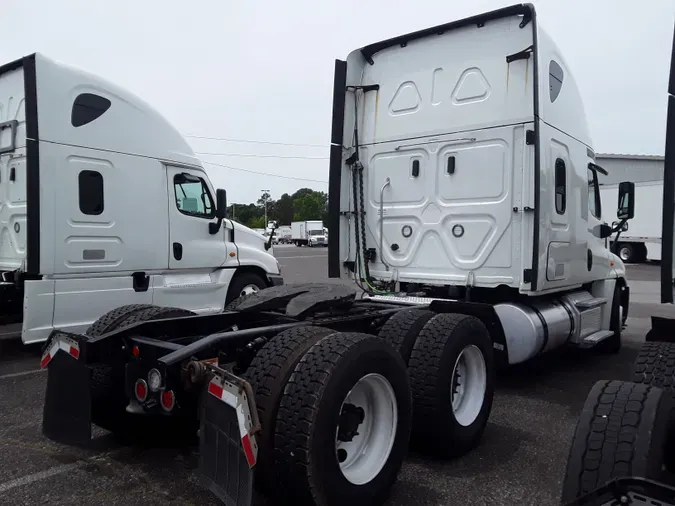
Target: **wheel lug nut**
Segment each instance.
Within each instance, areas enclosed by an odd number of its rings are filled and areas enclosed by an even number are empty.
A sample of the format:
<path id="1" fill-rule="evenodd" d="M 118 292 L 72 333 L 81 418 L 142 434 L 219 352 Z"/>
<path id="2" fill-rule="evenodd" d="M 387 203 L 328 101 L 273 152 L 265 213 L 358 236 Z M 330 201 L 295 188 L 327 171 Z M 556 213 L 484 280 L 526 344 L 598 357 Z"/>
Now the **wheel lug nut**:
<path id="1" fill-rule="evenodd" d="M 348 455 L 346 450 L 345 450 L 341 448 L 337 450 L 337 456 L 339 463 L 343 463 L 347 458 Z"/>

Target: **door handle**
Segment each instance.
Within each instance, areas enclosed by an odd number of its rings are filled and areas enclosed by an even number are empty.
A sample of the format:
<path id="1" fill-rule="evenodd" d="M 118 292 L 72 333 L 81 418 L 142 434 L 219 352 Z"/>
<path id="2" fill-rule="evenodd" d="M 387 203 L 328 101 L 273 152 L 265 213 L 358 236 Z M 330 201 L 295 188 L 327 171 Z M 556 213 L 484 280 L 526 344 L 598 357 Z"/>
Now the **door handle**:
<path id="1" fill-rule="evenodd" d="M 173 254 L 175 259 L 179 261 L 182 259 L 182 255 L 183 251 L 182 244 L 174 241 L 173 246 Z"/>
<path id="2" fill-rule="evenodd" d="M 133 284 L 133 288 L 135 292 L 146 292 L 149 287 L 149 276 L 146 275 L 145 272 L 135 272 L 132 274 Z"/>
<path id="3" fill-rule="evenodd" d="M 447 164 L 446 171 L 448 175 L 450 175 L 454 174 L 455 170 L 455 157 L 453 156 L 449 156 L 447 160 Z"/>

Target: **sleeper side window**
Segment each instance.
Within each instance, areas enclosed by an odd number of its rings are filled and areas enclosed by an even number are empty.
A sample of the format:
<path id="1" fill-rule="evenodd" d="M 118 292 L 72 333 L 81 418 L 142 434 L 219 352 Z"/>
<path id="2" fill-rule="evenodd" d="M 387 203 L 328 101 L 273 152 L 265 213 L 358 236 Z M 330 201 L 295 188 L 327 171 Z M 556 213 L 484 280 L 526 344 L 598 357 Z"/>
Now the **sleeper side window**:
<path id="1" fill-rule="evenodd" d="M 177 209 L 182 213 L 191 216 L 206 218 L 210 219 L 215 216 L 215 209 L 214 202 L 205 180 L 197 176 L 185 173 L 174 175 L 174 189 Z"/>
<path id="2" fill-rule="evenodd" d="M 100 215 L 104 209 L 104 187 L 103 176 L 99 172 L 91 170 L 82 170 L 78 176 L 78 187 L 79 207 L 81 212 L 86 215 Z"/>
<path id="3" fill-rule="evenodd" d="M 555 192 L 555 208 L 557 213 L 561 215 L 565 213 L 566 209 L 566 168 L 564 160 L 558 158 L 555 163 L 555 172 L 554 176 Z"/>
<path id="4" fill-rule="evenodd" d="M 564 76 L 563 70 L 558 63 L 553 60 L 551 60 L 549 64 L 549 85 L 550 99 L 552 103 L 557 99 L 562 87 Z"/>
<path id="5" fill-rule="evenodd" d="M 90 93 L 82 93 L 75 98 L 71 112 L 71 124 L 75 127 L 80 127 L 92 122 L 104 114 L 111 106 L 111 101 L 106 98 Z"/>

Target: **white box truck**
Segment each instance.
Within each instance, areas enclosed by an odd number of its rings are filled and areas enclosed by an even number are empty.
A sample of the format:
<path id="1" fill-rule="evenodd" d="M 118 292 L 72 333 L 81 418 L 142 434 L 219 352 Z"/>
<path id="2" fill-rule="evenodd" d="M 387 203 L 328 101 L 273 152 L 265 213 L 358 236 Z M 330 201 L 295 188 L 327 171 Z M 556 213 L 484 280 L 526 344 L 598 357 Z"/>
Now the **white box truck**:
<path id="1" fill-rule="evenodd" d="M 279 239 L 279 243 L 284 244 L 290 244 L 292 240 L 292 230 L 291 226 L 287 225 L 281 225 L 276 232 Z"/>
<path id="2" fill-rule="evenodd" d="M 297 246 L 302 246 L 306 245 L 310 247 L 319 246 L 327 246 L 328 244 L 327 237 L 324 230 L 323 223 L 321 220 L 313 220 L 309 221 L 297 221 L 291 223 L 291 242 Z"/>
<path id="3" fill-rule="evenodd" d="M 261 235 L 225 217 L 225 191 L 213 187 L 202 164 L 177 130 L 148 104 L 132 94 L 96 76 L 52 60 L 38 53 L 0 66 L 0 261 L 3 337 L 20 335 L 25 343 L 43 342 L 54 328 L 82 332 L 101 314 L 123 304 L 149 304 L 170 305 L 202 313 L 219 312 L 238 295 L 281 283 L 280 269 Z"/>
<path id="4" fill-rule="evenodd" d="M 617 238 L 617 233 L 614 233 L 610 239 L 610 246 L 624 262 L 630 263 L 661 260 L 661 238 L 662 216 L 663 181 L 635 182 L 635 215 L 633 219 L 625 223 Z M 618 184 L 601 185 L 600 193 L 603 206 L 606 209 L 616 206 L 618 195 Z M 618 223 L 615 219 L 612 224 L 614 226 Z"/>

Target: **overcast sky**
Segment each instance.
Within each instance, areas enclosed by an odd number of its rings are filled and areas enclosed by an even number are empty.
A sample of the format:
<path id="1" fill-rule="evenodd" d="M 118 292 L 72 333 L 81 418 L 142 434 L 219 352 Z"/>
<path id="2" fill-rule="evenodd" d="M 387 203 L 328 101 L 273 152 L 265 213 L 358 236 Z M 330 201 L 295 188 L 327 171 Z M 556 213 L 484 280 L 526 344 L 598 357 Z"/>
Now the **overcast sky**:
<path id="1" fill-rule="evenodd" d="M 152 103 L 185 135 L 296 144 L 303 146 L 217 141 L 188 137 L 196 152 L 249 154 L 257 156 L 201 155 L 203 160 L 253 171 L 318 181 L 312 182 L 265 176 L 206 165 L 215 186 L 226 188 L 230 202 L 249 202 L 258 198 L 262 189 L 271 189 L 273 199 L 304 186 L 327 191 L 328 165 L 334 58 L 345 58 L 351 50 L 369 43 L 513 3 L 495 0 L 469 2 L 432 0 L 397 1 L 393 0 L 266 0 L 235 2 L 227 0 L 34 0 L 22 2 L 3 2 L 0 59 L 7 61 L 37 51 L 108 78 Z M 666 85 L 675 11 L 674 0 L 536 0 L 540 20 L 557 43 L 575 75 L 583 97 L 596 152 L 663 154 L 666 104 Z"/>

